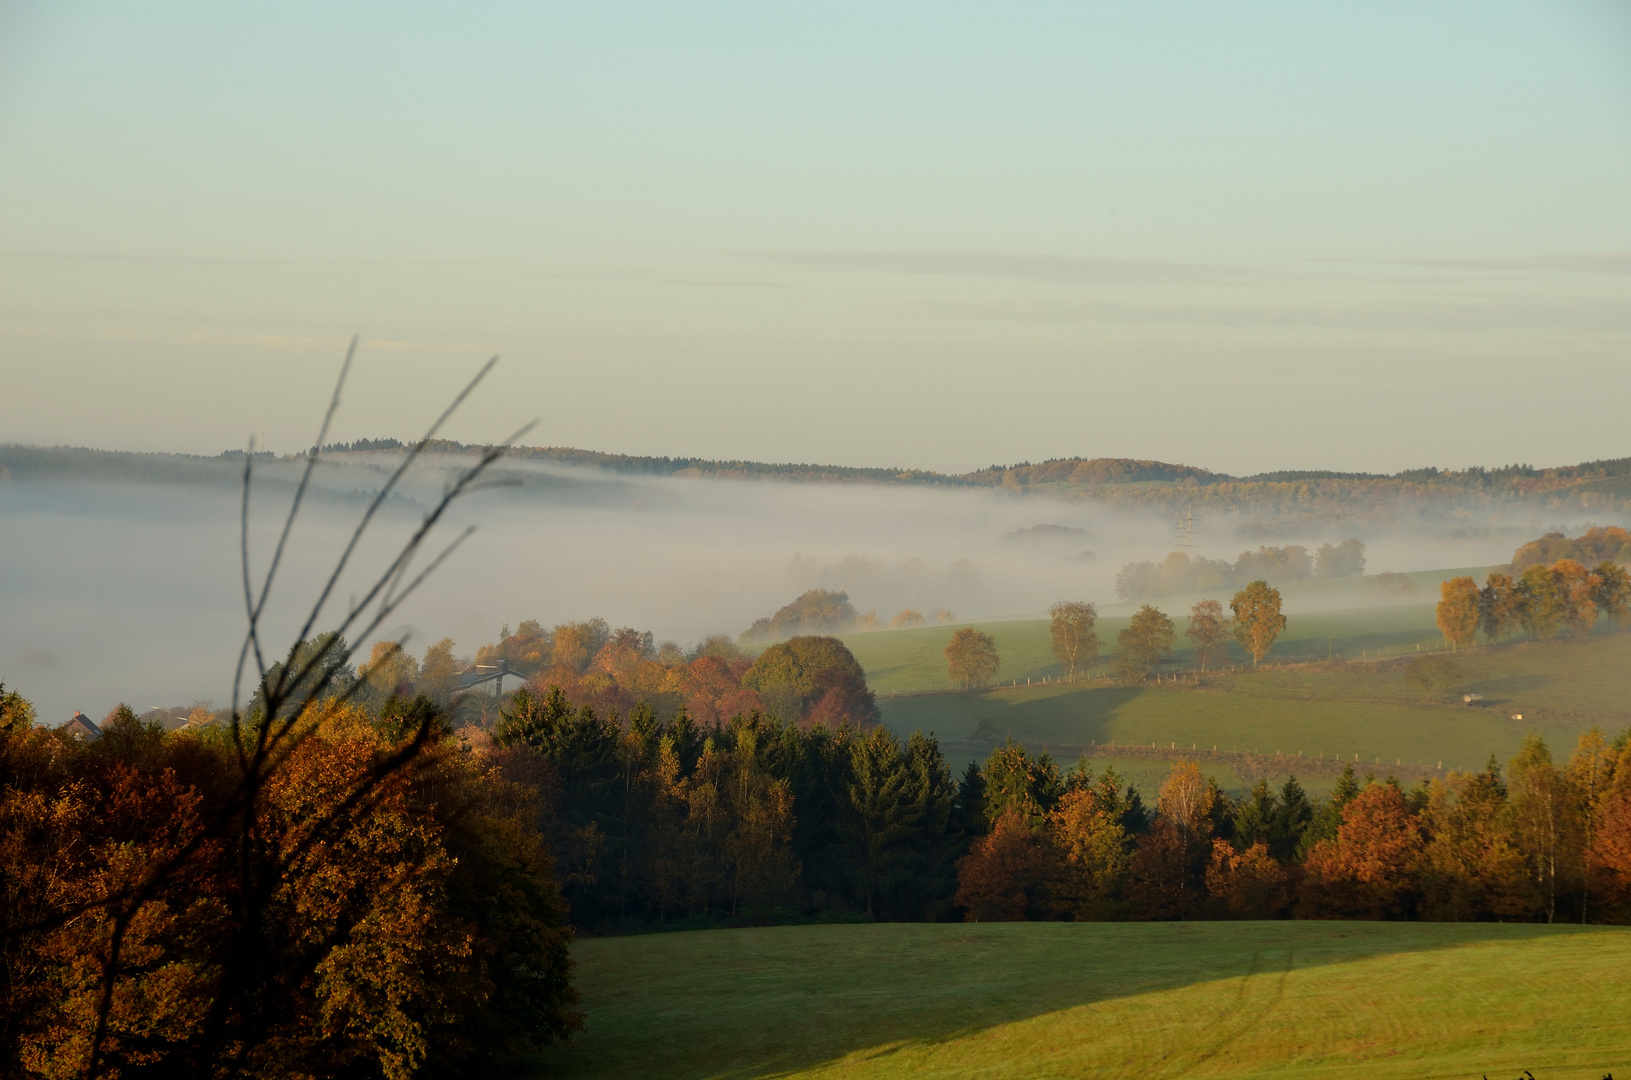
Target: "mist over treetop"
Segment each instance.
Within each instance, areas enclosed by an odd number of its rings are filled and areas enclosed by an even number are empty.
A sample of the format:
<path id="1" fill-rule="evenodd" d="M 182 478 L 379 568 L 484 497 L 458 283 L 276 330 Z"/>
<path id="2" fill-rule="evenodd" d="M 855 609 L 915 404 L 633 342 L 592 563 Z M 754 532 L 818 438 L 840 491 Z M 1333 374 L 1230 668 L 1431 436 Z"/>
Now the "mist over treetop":
<path id="1" fill-rule="evenodd" d="M 1337 511 L 1362 517 L 1393 517 L 1402 503 L 1445 512 L 1515 505 L 1556 510 L 1624 511 L 1631 497 L 1631 457 L 1540 468 L 1525 464 L 1455 470 L 1425 467 L 1390 474 L 1317 470 L 1284 470 L 1237 476 L 1188 465 L 1124 458 L 1066 458 L 993 466 L 960 475 L 904 467 L 865 467 L 621 454 L 564 447 L 515 447 L 506 454 L 511 461 L 561 466 L 580 476 L 779 481 L 784 483 L 902 485 L 978 489 L 1096 501 L 1160 511 L 1186 507 L 1228 513 L 1322 514 Z M 244 451 L 228 451 L 217 457 L 0 444 L 0 479 L 204 482 L 237 482 Z M 322 453 L 332 464 L 369 465 L 404 449 L 400 439 L 380 438 L 325 445 Z M 489 447 L 435 439 L 426 448 L 431 455 L 473 455 Z M 276 481 L 276 464 L 303 460 L 304 451 L 295 455 L 261 454 Z M 547 482 L 538 472 L 528 470 L 525 484 Z"/>

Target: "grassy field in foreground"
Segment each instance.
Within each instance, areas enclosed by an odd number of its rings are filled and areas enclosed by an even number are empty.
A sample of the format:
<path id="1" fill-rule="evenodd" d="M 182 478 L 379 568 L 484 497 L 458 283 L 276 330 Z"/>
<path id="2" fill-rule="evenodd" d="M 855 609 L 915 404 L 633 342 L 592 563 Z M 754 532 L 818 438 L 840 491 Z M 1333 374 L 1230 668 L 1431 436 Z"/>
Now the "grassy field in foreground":
<path id="1" fill-rule="evenodd" d="M 1540 926 L 1280 922 L 1141 924 L 898 924 L 786 927 L 585 940 L 574 947 L 589 1029 L 548 1057 L 546 1074 L 574 1078 L 929 1077 L 935 1078 L 1152 1077 L 1511 1078 L 1528 1068 L 1541 1080 L 1598 1080 L 1607 1072 L 1631 1073 L 1631 1028 L 1625 1017 L 1631 930 Z"/>

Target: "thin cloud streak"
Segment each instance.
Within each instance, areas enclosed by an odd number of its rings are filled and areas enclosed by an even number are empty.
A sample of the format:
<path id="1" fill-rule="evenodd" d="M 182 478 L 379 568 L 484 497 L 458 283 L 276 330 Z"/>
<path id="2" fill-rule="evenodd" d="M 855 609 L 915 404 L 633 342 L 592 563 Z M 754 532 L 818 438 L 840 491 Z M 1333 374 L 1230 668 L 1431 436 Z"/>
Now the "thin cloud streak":
<path id="1" fill-rule="evenodd" d="M 1501 258 L 1402 258 L 1380 259 L 1312 258 L 1285 265 L 1258 265 L 1246 263 L 1211 263 L 1014 251 L 846 250 L 754 251 L 750 256 L 771 264 L 846 273 L 1005 278 L 1021 280 L 1114 285 L 1222 285 L 1306 282 L 1387 281 L 1327 267 L 1404 267 L 1451 272 L 1558 273 L 1603 276 L 1631 276 L 1631 253 L 1572 253 Z"/>
<path id="2" fill-rule="evenodd" d="M 1221 327 L 1279 327 L 1377 331 L 1421 331 L 1445 333 L 1520 330 L 1592 331 L 1616 334 L 1631 332 L 1631 302 L 1624 300 L 1536 302 L 1532 301 L 1491 300 L 1486 302 L 1388 303 L 1369 305 L 1237 305 L 1186 303 L 1132 305 L 1090 301 L 1011 304 L 943 304 L 906 313 L 907 317 L 937 319 L 953 313 L 978 320 L 1057 325 L 1090 323 L 1133 325 L 1176 324 Z"/>
<path id="3" fill-rule="evenodd" d="M 1009 278 L 1035 281 L 1149 285 L 1223 283 L 1271 280 L 1275 275 L 1259 267 L 1242 264 L 1215 264 L 1089 256 L 1070 256 L 1042 253 L 985 251 L 840 250 L 755 251 L 750 256 L 772 264 L 838 272 Z"/>
<path id="4" fill-rule="evenodd" d="M 1631 276 L 1631 253 L 1603 252 L 1599 253 L 1575 253 L 1503 258 L 1418 258 L 1379 260 L 1322 260 L 1334 263 L 1382 265 L 1457 271 L 1484 271 L 1509 273 L 1540 272 L 1603 276 Z"/>

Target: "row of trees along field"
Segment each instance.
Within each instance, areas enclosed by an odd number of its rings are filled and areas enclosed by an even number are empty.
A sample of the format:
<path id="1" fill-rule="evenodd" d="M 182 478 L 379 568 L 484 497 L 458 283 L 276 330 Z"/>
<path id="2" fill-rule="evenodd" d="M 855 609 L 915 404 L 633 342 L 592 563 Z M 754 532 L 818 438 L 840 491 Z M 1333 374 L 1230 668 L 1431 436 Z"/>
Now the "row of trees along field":
<path id="1" fill-rule="evenodd" d="M 1443 582 L 1436 611 L 1437 625 L 1453 649 L 1472 646 L 1481 632 L 1490 644 L 1521 631 L 1531 639 L 1543 640 L 1588 632 L 1603 617 L 1614 628 L 1624 628 L 1631 619 L 1631 576 L 1619 563 L 1605 560 L 1590 570 L 1574 559 L 1564 558 L 1551 563 L 1529 563 L 1516 575 L 1491 571 L 1481 589 L 1472 577 L 1462 576 Z"/>
<path id="2" fill-rule="evenodd" d="M 1276 792 L 1261 782 L 1242 800 L 1231 799 L 1193 763 L 1175 763 L 1159 794 L 1153 818 L 1134 812 L 1113 771 L 1095 777 L 1081 764 L 1062 778 L 1048 759 L 1033 759 L 1013 745 L 996 749 L 984 771 L 983 814 L 986 829 L 959 863 L 955 905 L 970 920 L 1064 919 L 1311 918 L 1620 922 L 1631 920 L 1631 740 L 1623 734 L 1610 746 L 1596 730 L 1583 735 L 1566 764 L 1555 764 L 1545 743 L 1533 735 L 1503 770 L 1493 757 L 1483 772 L 1451 775 L 1405 792 L 1394 780 L 1358 782 L 1350 767 L 1328 799 L 1310 800 L 1292 777 Z"/>
<path id="3" fill-rule="evenodd" d="M 1225 618 L 1220 602 L 1206 599 L 1191 606 L 1186 636 L 1191 643 L 1193 665 L 1202 672 L 1228 663 L 1227 645 L 1232 636 L 1252 657 L 1254 665 L 1267 654 L 1286 625 L 1280 592 L 1263 581 L 1254 581 L 1235 594 L 1230 603 L 1231 617 Z M 1126 682 L 1143 682 L 1171 657 L 1177 631 L 1171 617 L 1149 604 L 1141 606 L 1118 635 L 1113 663 L 1117 676 Z M 1080 671 L 1093 669 L 1100 656 L 1100 644 L 1096 631 L 1097 607 L 1086 601 L 1065 601 L 1050 607 L 1050 630 L 1053 652 L 1071 682 Z M 1001 668 L 994 637 L 970 626 L 957 629 L 944 651 L 952 685 L 965 690 L 991 685 Z"/>
<path id="4" fill-rule="evenodd" d="M 1116 576 L 1116 594 L 1123 601 L 1135 602 L 1178 594 L 1228 588 L 1257 579 L 1273 582 L 1290 582 L 1314 577 L 1333 578 L 1362 576 L 1365 569 L 1365 544 L 1352 537 L 1336 545 L 1326 542 L 1312 555 L 1300 544 L 1281 547 L 1261 546 L 1255 551 L 1243 551 L 1234 562 L 1195 556 L 1182 551 L 1171 552 L 1162 562 L 1137 561 L 1124 565 Z"/>

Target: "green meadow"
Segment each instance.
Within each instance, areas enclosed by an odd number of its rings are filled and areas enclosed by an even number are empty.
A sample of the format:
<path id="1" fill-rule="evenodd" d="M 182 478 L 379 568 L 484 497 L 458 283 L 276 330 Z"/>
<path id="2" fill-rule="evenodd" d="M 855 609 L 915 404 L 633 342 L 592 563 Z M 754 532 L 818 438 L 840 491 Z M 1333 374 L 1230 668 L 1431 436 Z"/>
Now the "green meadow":
<path id="1" fill-rule="evenodd" d="M 1098 763 L 1115 759 L 1114 745 L 1185 747 L 1358 761 L 1380 773 L 1393 764 L 1451 769 L 1479 768 L 1491 754 L 1507 759 L 1531 731 L 1542 735 L 1560 756 L 1566 756 L 1580 733 L 1596 725 L 1611 735 L 1631 725 L 1631 635 L 1600 631 L 1581 638 L 1546 642 L 1512 641 L 1448 656 L 1456 672 L 1447 686 L 1430 694 L 1407 677 L 1404 667 L 1418 652 L 1444 649 L 1430 602 L 1386 603 L 1334 611 L 1298 611 L 1288 596 L 1288 627 L 1260 669 L 1236 649 L 1232 669 L 1194 680 L 1182 634 L 1188 605 L 1166 604 L 1179 630 L 1179 650 L 1164 681 L 1132 686 L 1112 682 L 1105 660 L 1070 683 L 1053 654 L 1045 617 L 973 624 L 994 637 L 1003 663 L 997 686 L 960 693 L 948 690 L 943 651 L 954 627 L 933 627 L 849 635 L 844 639 L 866 671 L 886 724 L 903 736 L 917 729 L 935 732 L 956 767 L 1008 737 L 1069 762 L 1084 753 Z M 1112 610 L 1098 622 L 1102 653 L 1109 654 L 1129 615 Z M 1153 762 L 1113 762 L 1143 788 L 1165 769 Z M 1317 583 L 1336 601 L 1338 584 L 1363 599 L 1368 578 Z M 1461 571 L 1429 574 L 1417 594 L 1441 578 Z M 1219 782 L 1233 788 L 1227 769 L 1218 768 Z M 1475 706 L 1462 703 L 1468 693 L 1483 695 Z"/>
<path id="2" fill-rule="evenodd" d="M 582 940 L 573 947 L 588 1029 L 545 1060 L 546 1075 L 576 1078 L 846 1078 L 1227 1077 L 1328 1078 L 1517 1077 L 1527 1068 L 1540 1080 L 1599 1080 L 1607 1072 L 1631 1073 L 1631 1026 L 1625 1022 L 1626 971 L 1631 971 L 1631 930 L 1526 925 L 1278 922 L 1148 924 L 1071 923 L 905 924 L 781 927 Z"/>
<path id="3" fill-rule="evenodd" d="M 1443 646 L 1433 618 L 1440 581 L 1465 574 L 1482 581 L 1488 566 L 1394 575 L 1399 587 L 1383 587 L 1375 577 L 1299 581 L 1282 587 L 1289 625 L 1275 646 L 1273 659 L 1280 662 L 1337 659 L 1370 659 Z M 850 634 L 842 637 L 868 672 L 869 685 L 878 693 L 915 692 L 947 688 L 943 650 L 957 626 L 927 626 L 913 629 Z M 1032 615 L 967 623 L 995 636 L 1003 662 L 1000 679 L 1005 682 L 1061 677 L 1064 672 L 1053 655 L 1045 612 Z M 1187 667 L 1189 651 L 1182 632 L 1189 607 L 1200 598 L 1217 599 L 1227 607 L 1229 593 L 1168 597 L 1154 603 L 1171 617 L 1178 628 L 1177 667 Z M 1102 654 L 1108 655 L 1137 605 L 1100 605 L 1098 628 Z M 1250 662 L 1243 650 L 1230 646 L 1235 663 Z M 1097 673 L 1106 675 L 1109 666 L 1101 659 Z"/>

